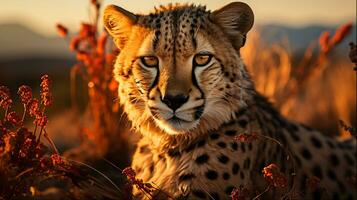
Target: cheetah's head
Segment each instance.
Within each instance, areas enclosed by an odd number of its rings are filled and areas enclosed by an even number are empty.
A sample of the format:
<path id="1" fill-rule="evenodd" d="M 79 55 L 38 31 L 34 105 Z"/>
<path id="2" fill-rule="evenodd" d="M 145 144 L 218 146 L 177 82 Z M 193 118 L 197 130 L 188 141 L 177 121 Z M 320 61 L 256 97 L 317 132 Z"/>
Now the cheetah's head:
<path id="1" fill-rule="evenodd" d="M 253 13 L 250 7 L 244 3 L 235 2 L 213 12 L 206 11 L 205 7 L 190 5 L 172 5 L 156 8 L 154 13 L 147 15 L 136 15 L 122 8 L 112 5 L 107 7 L 104 14 L 104 23 L 107 30 L 113 38 L 116 45 L 121 51 L 116 60 L 114 74 L 119 84 L 119 97 L 129 118 L 136 127 L 155 129 L 170 135 L 185 135 L 217 128 L 223 123 L 228 121 L 233 117 L 235 110 L 246 103 L 250 96 L 253 86 L 240 58 L 239 50 L 244 44 L 247 33 L 253 25 Z"/>

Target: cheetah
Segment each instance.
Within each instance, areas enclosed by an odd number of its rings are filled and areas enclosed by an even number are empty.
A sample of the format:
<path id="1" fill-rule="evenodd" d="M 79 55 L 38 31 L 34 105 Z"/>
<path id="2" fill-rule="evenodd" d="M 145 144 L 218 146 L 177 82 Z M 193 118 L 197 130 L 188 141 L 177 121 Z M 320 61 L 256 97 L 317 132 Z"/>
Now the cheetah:
<path id="1" fill-rule="evenodd" d="M 357 199 L 355 184 L 348 181 L 356 178 L 356 140 L 340 141 L 327 137 L 304 125 L 288 121 L 262 95 L 257 92 L 240 55 L 240 49 L 244 46 L 249 30 L 253 27 L 254 15 L 252 10 L 246 3 L 234 2 L 214 11 L 208 11 L 204 6 L 175 4 L 157 7 L 151 14 L 134 14 L 118 6 L 110 5 L 104 11 L 104 24 L 120 52 L 115 62 L 114 75 L 119 84 L 118 93 L 120 101 L 135 131 L 140 133 L 141 137 L 132 160 L 132 168 L 137 172 L 137 177 L 145 182 L 154 184 L 159 189 L 147 194 L 138 189 L 134 189 L 133 194 L 136 199 L 229 199 L 233 188 L 247 188 L 249 200 L 260 194 L 259 199 Z M 290 187 L 270 188 L 266 193 L 260 193 L 270 186 L 261 173 L 264 167 L 274 162 L 286 176 Z M 257 135 L 258 139 L 247 142 L 234 140 L 235 137 L 242 134 L 249 136 Z M 317 187 L 308 186 L 309 180 L 315 180 Z"/>

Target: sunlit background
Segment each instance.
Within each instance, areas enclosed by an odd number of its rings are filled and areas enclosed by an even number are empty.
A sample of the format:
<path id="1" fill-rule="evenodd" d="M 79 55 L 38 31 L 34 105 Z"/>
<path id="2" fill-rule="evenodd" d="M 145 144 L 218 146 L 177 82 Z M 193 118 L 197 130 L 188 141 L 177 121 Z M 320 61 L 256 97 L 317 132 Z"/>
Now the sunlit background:
<path id="1" fill-rule="evenodd" d="M 36 88 L 40 74 L 49 73 L 57 84 L 54 85 L 57 105 L 51 111 L 55 113 L 70 106 L 69 93 L 69 75 L 71 67 L 75 62 L 75 53 L 70 51 L 68 47 L 70 39 L 63 39 L 58 36 L 55 28 L 57 23 L 65 25 L 69 30 L 71 36 L 76 34 L 82 22 L 93 22 L 93 11 L 88 0 L 9 0 L 1 2 L 0 11 L 0 85 L 5 84 L 15 91 L 20 84 L 28 84 Z M 256 65 L 267 69 L 271 66 L 281 66 L 292 69 L 299 63 L 299 59 L 303 58 L 307 48 L 312 45 L 317 46 L 320 35 L 323 31 L 330 31 L 331 36 L 341 24 L 349 23 L 353 25 L 351 32 L 336 48 L 332 55 L 342 59 L 344 63 L 349 62 L 347 56 L 349 48 L 347 44 L 351 41 L 356 41 L 356 0 L 315 0 L 311 1 L 305 0 L 296 1 L 292 0 L 245 0 L 251 6 L 255 14 L 255 23 L 254 30 L 248 34 L 247 46 L 243 53 L 248 64 Z M 109 4 L 115 4 L 135 13 L 148 13 L 156 6 L 175 2 L 167 0 L 143 0 L 139 1 L 125 0 L 102 0 L 101 12 Z M 231 2 L 227 0 L 199 0 L 193 2 L 198 4 L 206 5 L 208 9 L 215 10 Z M 272 97 L 277 94 L 278 86 L 270 87 L 271 81 L 267 84 L 259 80 L 257 86 L 267 94 L 270 93 L 272 102 L 277 100 Z M 308 122 L 312 122 L 315 115 L 305 115 L 299 112 L 300 107 L 296 107 L 295 111 L 289 108 L 291 112 L 295 112 L 292 118 Z M 350 118 L 347 110 L 355 106 L 340 106 L 348 103 L 356 95 L 348 96 L 348 101 L 340 101 L 335 105 L 344 111 L 344 118 Z M 323 113 L 325 118 L 334 115 L 323 109 L 331 105 L 319 104 L 311 113 Z M 279 59 L 289 55 L 289 60 L 274 60 L 274 54 L 279 54 Z M 277 44 L 283 49 L 275 53 Z M 265 74 L 259 74 L 265 81 L 273 78 L 264 79 Z M 178 0 L 179 3 L 192 3 L 187 1 Z M 300 106 L 307 102 L 306 98 Z M 343 88 L 350 88 L 349 84 Z M 336 125 L 332 132 L 337 130 Z M 258 63 L 256 58 L 261 58 Z M 260 55 L 254 55 L 257 51 Z M 332 111 L 341 113 L 343 111 Z M 312 89 L 309 93 L 314 93 Z M 340 116 L 335 116 L 336 120 Z M 350 123 L 350 119 L 345 119 Z"/>
<path id="2" fill-rule="evenodd" d="M 280 24 L 295 27 L 302 27 L 310 25 L 323 25 L 330 26 L 339 24 L 343 22 L 355 20 L 356 12 L 356 0 L 315 0 L 311 1 L 305 0 L 298 1 L 290 0 L 250 0 L 246 1 L 254 10 L 257 24 Z M 60 21 L 69 26 L 73 31 L 79 21 L 84 21 L 88 19 L 88 2 L 85 0 L 26 0 L 13 0 L 2 2 L 0 9 L 0 24 L 13 23 L 17 23 L 25 25 L 38 32 L 47 36 L 54 35 L 55 31 L 53 28 L 53 24 Z M 136 13 L 146 13 L 156 6 L 162 4 L 167 4 L 174 1 L 164 0 L 153 0 L 149 1 L 145 0 L 137 1 L 139 0 L 104 0 L 103 4 L 116 4 Z M 195 4 L 207 5 L 210 10 L 216 9 L 232 1 L 226 0 L 216 1 L 218 0 L 195 0 Z M 191 1 L 182 0 L 178 0 L 173 2 L 185 3 Z"/>
<path id="3" fill-rule="evenodd" d="M 174 2 L 167 0 L 48 0 L 1 0 L 0 9 L 0 86 L 5 85 L 11 89 L 13 99 L 18 102 L 10 110 L 15 111 L 21 116 L 30 117 L 22 114 L 24 109 L 17 96 L 18 87 L 24 84 L 32 88 L 35 98 L 39 97 L 40 76 L 47 73 L 52 81 L 53 104 L 40 119 L 48 117 L 48 123 L 36 129 L 31 119 L 27 119 L 26 127 L 40 135 L 45 129 L 61 154 L 73 160 L 91 163 L 93 167 L 111 177 L 120 187 L 124 185 L 124 178 L 108 161 L 115 163 L 122 169 L 130 165 L 130 159 L 135 146 L 134 141 L 139 135 L 132 132 L 121 108 L 118 104 L 117 84 L 112 75 L 113 62 L 118 52 L 114 47 L 111 39 L 105 40 L 106 36 L 101 23 L 95 26 L 95 13 L 101 13 L 107 4 L 115 4 L 135 13 L 148 13 L 155 6 Z M 251 6 L 255 14 L 255 27 L 248 33 L 246 44 L 241 50 L 241 55 L 258 91 L 267 97 L 282 114 L 289 119 L 303 123 L 316 129 L 327 135 L 349 137 L 349 133 L 341 125 L 341 119 L 346 127 L 351 125 L 356 127 L 356 74 L 353 70 L 354 65 L 349 58 L 350 42 L 356 43 L 356 0 L 243 0 Z M 195 4 L 207 5 L 208 9 L 215 10 L 231 2 L 227 0 L 195 0 Z M 57 199 L 71 191 L 77 191 L 64 189 L 53 193 Z M 69 34 L 65 34 L 65 28 L 60 29 L 63 37 L 58 34 L 56 27 L 59 23 L 68 28 Z M 25 173 L 21 171 L 18 176 L 8 175 L 15 179 L 14 184 L 25 183 L 17 178 Z M 31 199 L 36 198 L 36 189 L 31 180 Z M 0 159 L 0 167 L 14 168 Z M 15 193 L 11 184 L 2 184 L 0 179 L 0 186 L 8 187 Z M 6 116 L 7 111 L 0 109 L 0 118 Z M 15 134 L 8 130 L 9 135 L 22 136 L 17 138 L 22 138 L 25 134 Z M 25 188 L 26 192 L 16 192 L 20 194 L 30 193 L 30 189 Z M 17 148 L 23 148 L 15 142 Z M 44 199 L 56 199 L 48 196 Z M 75 44 L 71 51 L 69 46 Z M 43 196 L 48 195 L 44 189 Z M 28 160 L 34 158 L 25 156 Z M 58 181 L 63 181 L 53 176 Z"/>

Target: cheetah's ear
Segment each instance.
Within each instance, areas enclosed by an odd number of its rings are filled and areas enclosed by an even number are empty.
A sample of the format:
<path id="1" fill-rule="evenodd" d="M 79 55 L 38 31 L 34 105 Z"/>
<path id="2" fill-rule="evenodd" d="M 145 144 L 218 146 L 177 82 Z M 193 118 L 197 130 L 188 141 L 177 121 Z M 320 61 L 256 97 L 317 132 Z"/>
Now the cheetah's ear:
<path id="1" fill-rule="evenodd" d="M 227 5 L 222 8 L 215 11 L 210 15 L 210 19 L 218 25 L 219 25 L 232 41 L 235 48 L 239 49 L 240 47 L 244 46 L 245 40 L 246 35 L 253 25 L 254 21 L 254 15 L 252 9 L 246 4 L 242 2 L 234 2 Z"/>
<path id="2" fill-rule="evenodd" d="M 123 48 L 130 35 L 131 30 L 132 26 L 136 23 L 137 19 L 136 15 L 120 7 L 114 5 L 110 5 L 105 8 L 103 19 L 105 28 L 113 38 L 116 45 L 119 49 Z"/>

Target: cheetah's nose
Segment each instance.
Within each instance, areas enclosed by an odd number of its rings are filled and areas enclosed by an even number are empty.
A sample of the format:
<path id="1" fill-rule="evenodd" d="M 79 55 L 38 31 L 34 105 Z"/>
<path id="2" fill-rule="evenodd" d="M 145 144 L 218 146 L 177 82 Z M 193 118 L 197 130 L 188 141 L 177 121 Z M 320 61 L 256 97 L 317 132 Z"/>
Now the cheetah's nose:
<path id="1" fill-rule="evenodd" d="M 164 103 L 170 108 L 174 111 L 180 107 L 185 103 L 188 101 L 188 96 L 183 95 L 181 94 L 173 96 L 168 94 L 167 96 L 166 94 L 162 100 L 163 104 Z"/>

